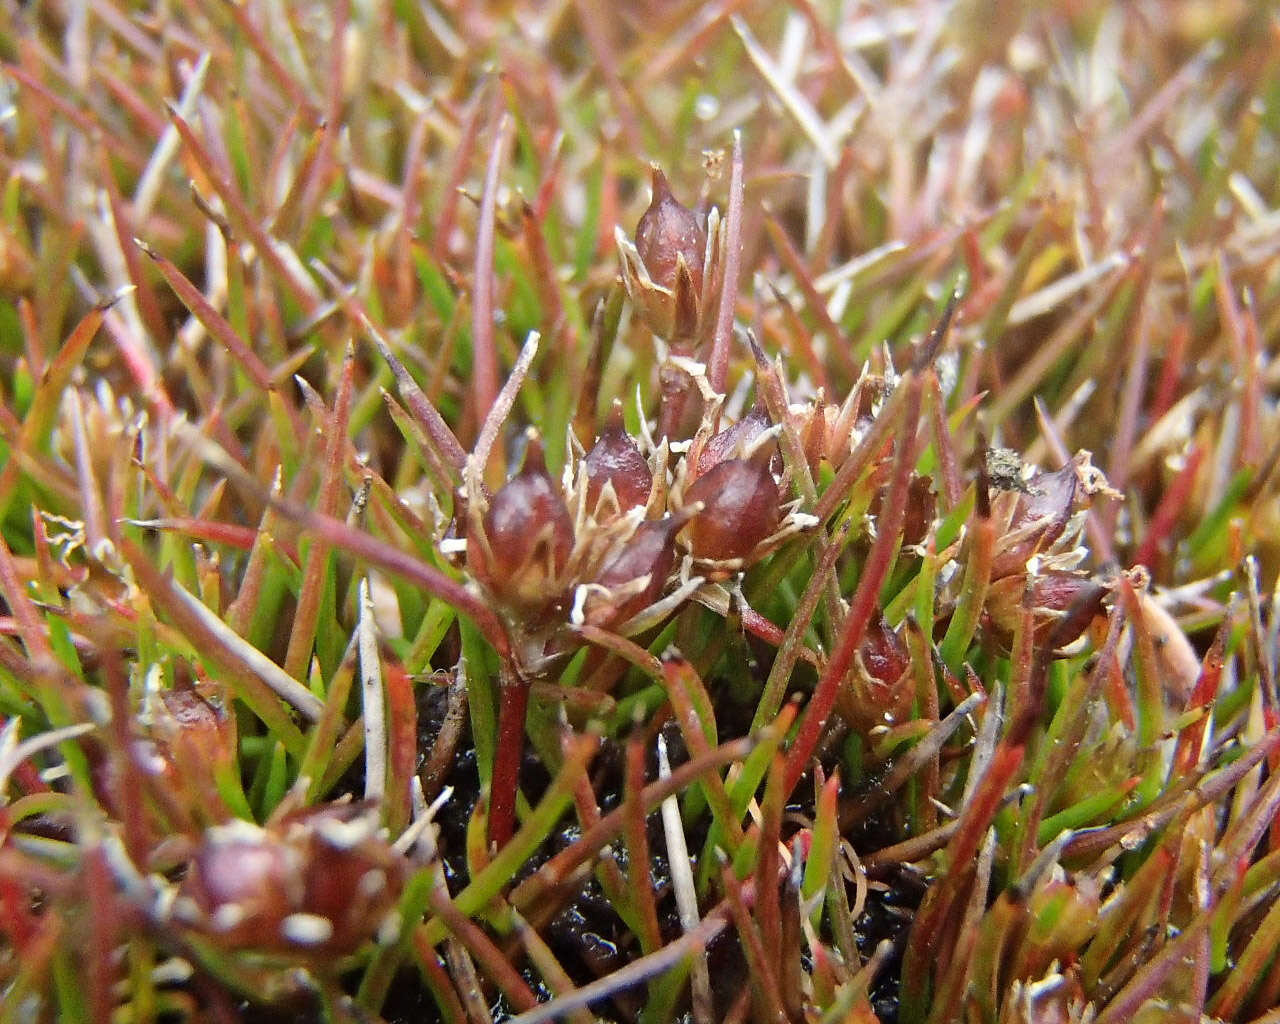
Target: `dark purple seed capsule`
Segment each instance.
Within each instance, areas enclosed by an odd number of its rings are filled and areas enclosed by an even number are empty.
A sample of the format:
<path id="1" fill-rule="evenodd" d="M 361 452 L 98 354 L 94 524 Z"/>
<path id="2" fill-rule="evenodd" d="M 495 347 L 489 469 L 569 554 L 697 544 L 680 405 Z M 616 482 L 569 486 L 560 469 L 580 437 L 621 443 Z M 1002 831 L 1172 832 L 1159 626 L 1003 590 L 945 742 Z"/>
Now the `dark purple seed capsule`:
<path id="1" fill-rule="evenodd" d="M 189 898 L 208 921 L 215 937 L 226 946 L 256 945 L 265 936 L 271 936 L 279 923 L 292 910 L 286 891 L 288 880 L 297 870 L 296 856 L 285 845 L 265 831 L 245 828 L 242 835 L 206 841 L 197 851 L 181 887 L 182 895 Z"/>
<path id="2" fill-rule="evenodd" d="M 780 520 L 780 494 L 778 486 L 767 465 L 755 459 L 730 459 L 714 466 L 691 485 L 683 498 L 686 507 L 702 501 L 704 507 L 689 524 L 687 536 L 693 553 L 701 559 L 726 560 L 745 557 L 762 541 L 775 531 Z"/>
<path id="3" fill-rule="evenodd" d="M 506 601 L 526 609 L 542 608 L 562 595 L 559 581 L 574 545 L 573 521 L 558 486 L 546 470 L 541 444 L 534 438 L 529 445 L 521 471 L 495 494 L 482 520 L 488 552 L 480 539 L 472 538 L 468 544 L 468 564 L 474 574 L 487 583 L 491 590 Z"/>
<path id="4" fill-rule="evenodd" d="M 604 587 L 614 589 L 643 578 L 649 577 L 643 589 L 617 604 L 602 596 L 587 602 L 586 620 L 595 625 L 615 625 L 626 621 L 659 599 L 674 568 L 676 558 L 675 535 L 688 519 L 684 515 L 643 522 L 620 551 L 605 564 L 595 582 Z"/>
<path id="5" fill-rule="evenodd" d="M 652 474 L 648 464 L 635 442 L 623 427 L 620 403 L 616 403 L 604 430 L 584 460 L 587 477 L 587 509 L 594 512 L 606 483 L 612 483 L 621 511 L 646 505 L 652 489 Z"/>
<path id="6" fill-rule="evenodd" d="M 701 476 L 735 452 L 740 453 L 772 425 L 764 405 L 756 404 L 737 422 L 711 437 L 697 456 L 697 475 Z"/>
<path id="7" fill-rule="evenodd" d="M 909 483 L 903 530 L 903 545 L 921 544 L 925 539 L 936 514 L 936 496 L 933 491 L 931 476 L 914 476 Z"/>
<path id="8" fill-rule="evenodd" d="M 695 212 L 676 200 L 662 171 L 655 167 L 651 170 L 653 195 L 650 205 L 638 222 L 635 234 L 636 249 L 654 283 L 674 291 L 681 259 L 687 268 L 694 294 L 700 293 L 702 287 L 706 232 Z"/>
<path id="9" fill-rule="evenodd" d="M 863 665 L 872 679 L 881 684 L 890 685 L 897 683 L 910 666 L 910 656 L 907 647 L 896 631 L 891 627 L 880 612 L 876 611 L 868 625 L 860 653 Z"/>

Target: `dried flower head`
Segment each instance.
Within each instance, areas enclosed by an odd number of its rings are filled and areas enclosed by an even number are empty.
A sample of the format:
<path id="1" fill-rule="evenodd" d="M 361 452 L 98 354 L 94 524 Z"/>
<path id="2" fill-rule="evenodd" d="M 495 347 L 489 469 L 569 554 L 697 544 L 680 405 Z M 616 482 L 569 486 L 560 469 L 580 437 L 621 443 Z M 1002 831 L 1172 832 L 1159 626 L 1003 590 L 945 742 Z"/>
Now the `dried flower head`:
<path id="1" fill-rule="evenodd" d="M 1054 472 L 1037 472 L 1024 482 L 1007 474 L 992 477 L 1006 483 L 1007 488 L 993 498 L 992 505 L 1001 540 L 992 567 L 992 578 L 997 579 L 1022 571 L 1031 556 L 1048 550 L 1062 538 L 1072 515 L 1077 509 L 1077 473 L 1075 464 L 1070 464 Z"/>
<path id="2" fill-rule="evenodd" d="M 407 871 L 404 859 L 376 834 L 376 816 L 366 807 L 348 805 L 341 808 L 320 808 L 265 829 L 242 820 L 208 829 L 179 888 L 175 909 L 177 918 L 227 948 L 246 948 L 270 952 L 350 953 L 375 934 L 397 902 Z"/>
<path id="3" fill-rule="evenodd" d="M 236 722 L 221 701 L 212 702 L 193 690 L 166 689 L 159 692 L 157 704 L 153 709 L 153 727 L 157 736 L 166 746 L 180 770 L 186 774 L 207 773 L 213 765 L 228 765 L 234 763 L 236 755 Z"/>
<path id="4" fill-rule="evenodd" d="M 190 811 L 201 820 L 224 821 L 231 814 L 218 790 L 216 778 L 219 773 L 234 771 L 237 748 L 236 720 L 219 697 L 209 700 L 197 691 L 188 689 L 165 689 L 159 691 L 150 708 L 153 736 L 156 742 L 156 756 L 166 763 L 165 775 L 175 783 L 170 791 L 185 799 Z"/>
<path id="5" fill-rule="evenodd" d="M 991 582 L 985 601 L 986 620 L 999 642 L 1010 643 L 1028 609 L 1036 645 L 1052 642 L 1057 651 L 1074 644 L 1103 612 L 1104 586 L 1076 568 L 1085 552 L 1077 545 L 1085 508 L 1093 495 L 1110 491 L 1102 474 L 1091 465 L 1089 452 L 1082 452 L 1063 468 L 1050 472 L 1026 470 L 1017 454 L 993 448 L 986 457 L 992 482 L 1001 487 L 991 499 L 991 514 L 997 531 L 998 547 L 992 563 Z"/>
<path id="6" fill-rule="evenodd" d="M 1015 634 L 1022 616 L 1024 601 L 1030 609 L 1035 642 L 1038 647 L 1052 638 L 1056 649 L 1061 650 L 1078 640 L 1098 617 L 1104 614 L 1103 601 L 1108 591 L 1104 586 L 1082 574 L 1063 571 L 1051 571 L 1033 576 L 1022 573 L 1004 577 L 991 583 L 986 596 L 985 609 L 990 623 L 999 639 L 1007 645 Z"/>
<path id="7" fill-rule="evenodd" d="M 812 472 L 817 473 L 823 461 L 838 469 L 865 433 L 871 428 L 879 408 L 892 392 L 892 385 L 881 375 L 865 373 L 841 404 L 836 404 L 827 400 L 822 390 L 800 416 L 799 434 L 804 451 Z"/>

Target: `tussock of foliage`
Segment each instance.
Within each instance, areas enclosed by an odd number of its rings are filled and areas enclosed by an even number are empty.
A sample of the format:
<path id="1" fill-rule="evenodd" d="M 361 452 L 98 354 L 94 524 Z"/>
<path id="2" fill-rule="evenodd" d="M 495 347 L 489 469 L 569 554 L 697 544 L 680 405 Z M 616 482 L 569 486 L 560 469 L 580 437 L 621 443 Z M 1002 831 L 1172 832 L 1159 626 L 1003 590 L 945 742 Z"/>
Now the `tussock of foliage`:
<path id="1" fill-rule="evenodd" d="M 1280 473 L 1280 23 L 1267 3 L 694 3 L 132 3 L 68 0 L 0 8 L 0 875 L 0 1021 L 262 1020 L 995 1022 L 1276 1021 L 1280 998 Z"/>

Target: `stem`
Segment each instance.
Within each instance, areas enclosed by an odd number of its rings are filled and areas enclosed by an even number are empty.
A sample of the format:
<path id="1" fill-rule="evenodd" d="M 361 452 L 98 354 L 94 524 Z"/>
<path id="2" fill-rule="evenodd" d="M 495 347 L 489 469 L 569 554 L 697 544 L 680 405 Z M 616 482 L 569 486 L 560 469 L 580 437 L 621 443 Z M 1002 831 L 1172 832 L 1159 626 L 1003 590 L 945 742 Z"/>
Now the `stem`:
<path id="1" fill-rule="evenodd" d="M 500 849 L 509 841 L 514 831 L 520 765 L 524 751 L 525 723 L 530 683 L 515 670 L 514 666 L 504 662 L 500 692 L 497 743 L 494 756 L 488 824 L 488 840 L 491 846 Z"/>

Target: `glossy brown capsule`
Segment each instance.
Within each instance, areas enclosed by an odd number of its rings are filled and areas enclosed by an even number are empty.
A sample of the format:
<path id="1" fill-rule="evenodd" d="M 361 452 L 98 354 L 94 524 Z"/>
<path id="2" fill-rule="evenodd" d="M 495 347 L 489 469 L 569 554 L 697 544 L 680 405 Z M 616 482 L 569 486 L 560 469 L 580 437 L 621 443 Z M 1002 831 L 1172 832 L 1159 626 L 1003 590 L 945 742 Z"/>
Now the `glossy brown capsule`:
<path id="1" fill-rule="evenodd" d="M 687 507 L 701 501 L 704 507 L 688 525 L 686 535 L 694 555 L 699 558 L 720 561 L 744 558 L 777 529 L 780 521 L 780 490 L 766 463 L 757 459 L 729 459 L 714 466 L 694 482 L 685 493 L 684 502 Z"/>
<path id="2" fill-rule="evenodd" d="M 865 636 L 859 651 L 857 667 L 849 676 L 841 703 L 842 713 L 854 728 L 864 732 L 892 721 L 899 721 L 909 712 L 916 689 L 912 680 L 910 653 L 902 637 L 889 624 L 877 609 L 868 622 Z"/>
<path id="3" fill-rule="evenodd" d="M 756 403 L 740 420 L 709 438 L 698 454 L 696 464 L 697 475 L 701 476 L 730 456 L 743 453 L 762 434 L 772 425 L 767 412 L 762 404 Z M 770 444 L 770 455 L 778 453 L 776 444 Z"/>
<path id="4" fill-rule="evenodd" d="M 891 627 L 879 611 L 875 611 L 868 625 L 860 653 L 863 665 L 870 677 L 878 683 L 885 685 L 897 683 L 910 667 L 910 656 L 907 647 L 897 632 Z"/>
<path id="5" fill-rule="evenodd" d="M 584 459 L 584 465 L 587 476 L 587 509 L 594 513 L 605 485 L 611 483 L 618 501 L 618 512 L 646 505 L 651 493 L 653 478 L 649 465 L 633 439 L 624 429 L 621 404 L 616 402 L 604 430 Z"/>
<path id="6" fill-rule="evenodd" d="M 653 199 L 637 224 L 634 243 L 619 226 L 615 230 L 624 285 L 640 317 L 658 335 L 676 344 L 686 344 L 700 336 L 711 320 L 706 314 L 717 300 L 721 279 L 721 222 L 714 208 L 704 218 L 675 199 L 661 170 L 653 168 Z"/>
<path id="7" fill-rule="evenodd" d="M 674 289 L 680 274 L 680 264 L 683 260 L 695 293 L 700 291 L 703 283 L 704 257 L 707 238 L 705 228 L 694 211 L 678 201 L 673 194 L 664 173 L 655 166 L 652 170 L 652 201 L 636 225 L 635 246 L 653 282 L 667 289 Z"/>
<path id="8" fill-rule="evenodd" d="M 595 583 L 611 590 L 648 577 L 642 589 L 616 602 L 602 596 L 595 596 L 586 603 L 585 620 L 592 625 L 609 626 L 623 623 L 659 599 L 674 568 L 676 559 L 675 536 L 687 520 L 684 515 L 641 523 L 620 551 L 604 565 Z"/>
<path id="9" fill-rule="evenodd" d="M 194 902 L 201 915 L 200 924 L 228 947 L 265 945 L 271 947 L 283 945 L 279 932 L 280 923 L 290 914 L 295 903 L 287 890 L 291 879 L 297 879 L 301 866 L 298 851 L 264 831 L 238 822 L 234 830 L 211 832 L 210 837 L 197 851 L 181 887 L 181 894 Z"/>
<path id="10" fill-rule="evenodd" d="M 484 538 L 469 538 L 467 549 L 469 569 L 502 600 L 525 611 L 541 610 L 563 595 L 562 577 L 574 543 L 573 521 L 558 486 L 547 471 L 540 442 L 531 437 L 521 471 L 494 495 L 482 519 Z"/>

